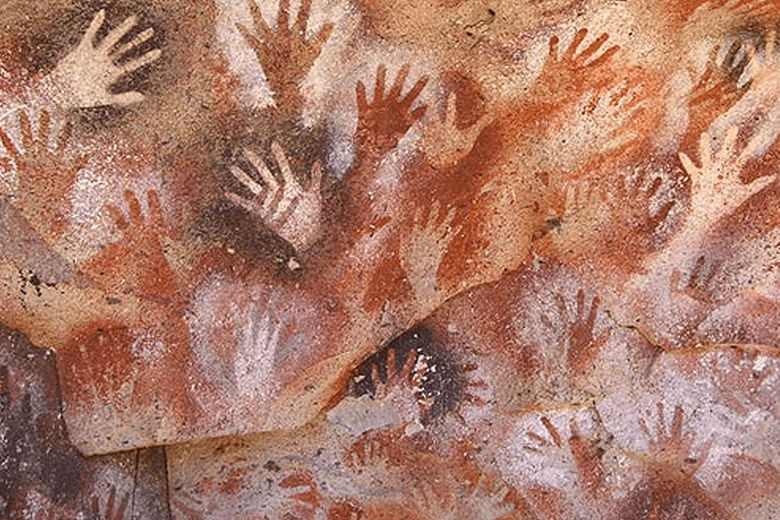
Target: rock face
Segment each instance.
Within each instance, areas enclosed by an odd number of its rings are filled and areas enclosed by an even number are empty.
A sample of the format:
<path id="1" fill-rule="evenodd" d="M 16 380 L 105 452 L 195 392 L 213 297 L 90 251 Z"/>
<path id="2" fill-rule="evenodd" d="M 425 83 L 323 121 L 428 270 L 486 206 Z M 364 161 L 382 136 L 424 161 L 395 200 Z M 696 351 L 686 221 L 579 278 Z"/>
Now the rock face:
<path id="1" fill-rule="evenodd" d="M 38 0 L 8 1 L 0 11 L 0 386 L 0 509 L 4 518 L 331 519 L 780 519 L 780 211 L 779 3 L 775 0 L 684 1 L 515 0 Z"/>
<path id="2" fill-rule="evenodd" d="M 166 461 L 164 448 L 151 448 L 85 459 L 69 441 L 63 417 L 57 378 L 55 356 L 51 350 L 36 348 L 21 334 L 0 327 L 0 517 L 11 520 L 31 519 L 52 520 L 62 518 L 103 518 L 108 520 L 133 519 L 167 520 L 171 518 L 168 507 Z"/>

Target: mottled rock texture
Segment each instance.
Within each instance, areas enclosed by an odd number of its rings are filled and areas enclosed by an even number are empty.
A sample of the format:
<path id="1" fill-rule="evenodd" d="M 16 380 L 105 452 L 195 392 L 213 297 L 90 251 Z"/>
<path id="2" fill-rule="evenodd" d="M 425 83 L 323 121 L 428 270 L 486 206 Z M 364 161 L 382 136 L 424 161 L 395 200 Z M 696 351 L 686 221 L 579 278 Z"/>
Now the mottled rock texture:
<path id="1" fill-rule="evenodd" d="M 2 507 L 18 517 L 86 514 L 110 502 L 106 516 L 136 515 L 142 502 L 153 519 L 169 504 L 176 518 L 423 519 L 525 518 L 602 519 L 778 518 L 780 475 L 780 269 L 780 68 L 778 0 L 70 0 L 6 0 L 0 7 L 0 318 L 7 330 L 9 357 L 20 344 L 34 356 L 24 375 L 39 385 L 33 393 L 7 368 L 9 435 L 0 440 L 10 466 Z M 114 453 L 101 468 L 131 481 L 95 477 L 95 456 Z M 166 451 L 170 497 L 160 491 Z M 149 475 L 149 491 L 138 492 L 141 475 Z M 55 352 L 62 410 L 52 371 Z"/>
<path id="2" fill-rule="evenodd" d="M 164 448 L 151 448 L 89 458 L 84 458 L 69 441 L 62 413 L 54 351 L 36 348 L 21 334 L 0 327 L 0 518 L 11 520 L 55 520 L 67 518 L 118 520 L 170 520 L 168 504 L 166 462 Z"/>

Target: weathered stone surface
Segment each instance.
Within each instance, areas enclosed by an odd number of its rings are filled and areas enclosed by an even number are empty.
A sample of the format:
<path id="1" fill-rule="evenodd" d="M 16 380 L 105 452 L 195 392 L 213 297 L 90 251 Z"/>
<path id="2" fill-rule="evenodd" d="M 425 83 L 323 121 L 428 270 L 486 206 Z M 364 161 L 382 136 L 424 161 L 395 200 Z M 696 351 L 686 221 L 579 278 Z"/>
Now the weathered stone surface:
<path id="1" fill-rule="evenodd" d="M 341 400 L 316 422 L 294 432 L 225 439 L 171 447 L 168 461 L 174 519 L 290 518 L 539 519 L 546 518 L 627 519 L 780 519 L 780 351 L 770 346 L 735 344 L 663 348 L 649 343 L 638 329 L 621 326 L 608 317 L 608 306 L 569 274 L 545 267 L 506 277 L 498 283 L 465 293 L 440 309 L 430 319 L 391 342 L 357 369 Z"/>
<path id="2" fill-rule="evenodd" d="M 130 453 L 130 449 L 171 444 L 168 462 L 172 507 L 178 517 L 229 518 L 775 518 L 778 497 L 780 264 L 778 156 L 780 74 L 777 70 L 780 5 L 776 0 L 684 1 L 516 0 L 65 0 L 7 1 L 0 11 L 0 146 L 0 322 L 55 354 L 70 443 L 58 432 L 66 457 L 123 452 L 103 473 L 132 467 L 151 478 L 147 493 L 133 476 L 134 503 L 160 504 L 161 451 Z M 63 494 L 45 478 L 57 460 L 33 464 L 29 478 L 10 478 L 9 511 L 21 515 L 32 492 L 56 501 L 68 514 L 82 512 L 82 487 Z M 114 514 L 128 491 L 109 479 L 100 494 Z M 38 409 L 22 400 L 13 413 L 34 417 Z M 15 443 L 41 428 L 37 423 L 16 432 Z"/>
<path id="3" fill-rule="evenodd" d="M 0 518 L 11 520 L 53 520 L 63 518 L 118 520 L 169 520 L 166 465 L 164 448 L 154 448 L 88 458 L 84 458 L 68 440 L 59 393 L 54 352 L 47 349 L 37 349 L 21 334 L 0 327 Z"/>

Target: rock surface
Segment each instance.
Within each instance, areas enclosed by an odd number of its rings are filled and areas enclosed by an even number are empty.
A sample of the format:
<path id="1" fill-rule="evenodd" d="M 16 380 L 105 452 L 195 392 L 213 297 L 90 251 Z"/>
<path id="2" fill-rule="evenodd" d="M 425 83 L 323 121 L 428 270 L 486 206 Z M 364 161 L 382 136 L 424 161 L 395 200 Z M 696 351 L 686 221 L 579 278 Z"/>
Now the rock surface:
<path id="1" fill-rule="evenodd" d="M 780 211 L 778 0 L 540 0 L 34 0 L 8 0 L 0 9 L 0 300 L 3 417 L 1 506 L 10 518 L 64 517 L 250 519 L 550 518 L 601 519 L 778 518 L 780 487 Z"/>
<path id="2" fill-rule="evenodd" d="M 118 520 L 167 520 L 171 518 L 168 505 L 166 456 L 163 448 L 150 448 L 88 458 L 84 458 L 69 441 L 63 417 L 56 371 L 55 355 L 51 350 L 35 348 L 24 336 L 0 327 L 0 517 L 9 520 L 53 520 L 63 518 Z"/>

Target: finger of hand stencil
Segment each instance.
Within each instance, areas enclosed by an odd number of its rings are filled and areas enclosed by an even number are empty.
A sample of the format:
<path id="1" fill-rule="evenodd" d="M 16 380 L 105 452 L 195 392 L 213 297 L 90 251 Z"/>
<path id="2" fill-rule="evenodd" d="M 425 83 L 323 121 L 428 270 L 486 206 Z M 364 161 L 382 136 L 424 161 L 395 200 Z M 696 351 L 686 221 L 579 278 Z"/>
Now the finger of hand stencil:
<path id="1" fill-rule="evenodd" d="M 658 435 L 662 438 L 666 438 L 666 426 L 664 412 L 664 407 L 663 403 L 659 401 L 656 405 L 657 411 L 657 431 Z"/>
<path id="2" fill-rule="evenodd" d="M 22 137 L 22 145 L 26 152 L 32 151 L 33 145 L 33 134 L 30 120 L 28 114 L 26 110 L 21 110 L 19 118 L 20 126 Z"/>
<path id="3" fill-rule="evenodd" d="M 562 440 L 560 434 L 557 429 L 547 417 L 542 417 L 541 421 L 553 440 L 553 443 L 558 447 L 562 447 Z"/>
<path id="4" fill-rule="evenodd" d="M 548 56 L 550 61 L 558 62 L 558 50 L 559 40 L 558 36 L 552 36 L 549 41 L 549 49 Z"/>
<path id="5" fill-rule="evenodd" d="M 39 117 L 38 140 L 38 146 L 42 149 L 47 149 L 49 144 L 49 140 L 50 126 L 51 120 L 49 112 L 46 110 L 42 110 Z"/>
<path id="6" fill-rule="evenodd" d="M 586 61 L 599 50 L 609 37 L 607 33 L 603 33 L 595 40 L 584 50 L 579 54 L 578 59 L 582 64 Z"/>
<path id="7" fill-rule="evenodd" d="M 261 176 L 262 180 L 267 184 L 272 191 L 276 191 L 278 188 L 278 182 L 265 164 L 263 160 L 258 157 L 255 153 L 250 150 L 245 150 L 244 155 L 250 163 Z"/>
<path id="8" fill-rule="evenodd" d="M 94 45 L 94 40 L 98 32 L 102 26 L 105 20 L 105 11 L 106 10 L 102 9 L 97 12 L 90 24 L 83 38 L 81 43 L 88 45 L 91 49 Z"/>
<path id="9" fill-rule="evenodd" d="M 150 27 L 134 37 L 131 41 L 124 44 L 117 48 L 112 54 L 113 59 L 118 59 L 140 46 L 154 36 L 154 28 Z"/>
<path id="10" fill-rule="evenodd" d="M 605 63 L 612 58 L 613 55 L 617 53 L 620 49 L 620 45 L 615 45 L 611 47 L 600 56 L 587 65 L 592 68 L 598 67 Z"/>
<path id="11" fill-rule="evenodd" d="M 157 190 L 151 189 L 147 191 L 147 197 L 150 217 L 155 226 L 159 230 L 163 230 L 165 227 L 165 222 L 159 197 Z"/>
<path id="12" fill-rule="evenodd" d="M 269 25 L 266 23 L 261 10 L 256 0 L 250 0 L 249 5 L 250 13 L 255 27 L 263 41 L 267 43 L 273 39 L 273 33 Z"/>
<path id="13" fill-rule="evenodd" d="M 277 186 L 273 188 L 268 188 L 260 195 L 255 200 L 260 203 L 261 212 L 263 216 L 268 216 L 273 214 L 273 208 L 278 202 L 282 194 L 280 189 Z"/>
<path id="14" fill-rule="evenodd" d="M 699 168 L 695 166 L 692 160 L 688 156 L 688 155 L 683 152 L 679 152 L 678 156 L 682 164 L 685 171 L 693 178 L 696 173 L 698 173 Z"/>
<path id="15" fill-rule="evenodd" d="M 578 47 L 588 34 L 588 30 L 585 28 L 581 28 L 583 29 L 578 30 L 574 38 L 565 52 L 563 58 L 568 61 L 572 60 L 576 51 Z"/>
<path id="16" fill-rule="evenodd" d="M 271 146 L 272 153 L 278 166 L 279 166 L 281 173 L 286 185 L 286 190 L 293 190 L 301 191 L 298 183 L 293 174 L 288 160 L 281 146 L 277 142 L 273 142 Z"/>
<path id="17" fill-rule="evenodd" d="M 416 350 L 411 349 L 408 354 L 400 373 L 403 378 L 408 380 L 412 380 L 412 372 L 417 360 Z"/>
<path id="18" fill-rule="evenodd" d="M 410 106 L 415 100 L 428 83 L 429 79 L 426 75 L 418 81 L 416 83 L 406 96 L 405 96 L 401 102 L 401 106 Z"/>
<path id="19" fill-rule="evenodd" d="M 428 220 L 426 224 L 426 229 L 432 230 L 436 228 L 436 223 L 439 218 L 440 208 L 440 204 L 438 200 L 435 200 L 431 206 L 428 215 Z"/>
<path id="20" fill-rule="evenodd" d="M 112 205 L 107 205 L 105 208 L 115 225 L 119 230 L 123 231 L 129 228 L 129 224 L 124 215 L 116 206 Z"/>
<path id="21" fill-rule="evenodd" d="M 305 34 L 305 32 L 310 14 L 312 4 L 312 0 L 302 0 L 294 26 L 295 31 L 301 34 Z"/>
<path id="22" fill-rule="evenodd" d="M 15 163 L 19 164 L 20 155 L 18 150 L 4 129 L 0 129 L 0 141 L 11 157 Z"/>
<path id="23" fill-rule="evenodd" d="M 109 495 L 106 507 L 106 518 L 110 517 L 113 513 L 114 503 L 116 490 L 112 485 L 109 491 Z"/>
<path id="24" fill-rule="evenodd" d="M 124 20 L 122 24 L 110 32 L 97 48 L 98 51 L 108 55 L 110 49 L 114 47 L 138 22 L 138 16 L 133 15 Z"/>
<path id="25" fill-rule="evenodd" d="M 119 507 L 116 512 L 112 520 L 123 520 L 125 516 L 125 512 L 127 508 L 129 500 L 129 494 L 125 494 L 120 502 Z"/>
<path id="26" fill-rule="evenodd" d="M 107 98 L 107 103 L 118 107 L 124 107 L 139 103 L 145 100 L 145 95 L 139 92 L 135 91 L 130 91 L 119 94 L 113 95 Z"/>
<path id="27" fill-rule="evenodd" d="M 357 81 L 356 88 L 356 97 L 358 112 L 363 112 L 368 106 L 365 86 L 361 81 Z"/>
<path id="28" fill-rule="evenodd" d="M 427 110 L 427 105 L 423 105 L 415 109 L 410 113 L 409 118 L 409 123 L 412 124 L 421 119 L 425 114 Z"/>
<path id="29" fill-rule="evenodd" d="M 397 377 L 396 356 L 396 352 L 394 348 L 388 349 L 386 366 L 387 368 L 387 375 L 388 385 L 391 381 L 395 381 Z"/>
<path id="30" fill-rule="evenodd" d="M 252 195 L 258 196 L 262 194 L 265 188 L 256 182 L 248 175 L 241 169 L 236 166 L 232 165 L 229 168 L 229 170 L 236 180 L 237 180 L 244 186 L 250 190 L 254 194 Z"/>
<path id="31" fill-rule="evenodd" d="M 403 89 L 403 86 L 410 71 L 410 66 L 407 62 L 401 68 L 398 73 L 394 82 L 387 96 L 387 99 L 394 100 L 399 98 Z"/>
<path id="32" fill-rule="evenodd" d="M 272 206 L 272 212 L 271 221 L 275 223 L 283 224 L 282 218 L 294 201 L 299 200 L 289 190 L 283 189 L 281 195 L 282 196 L 277 196 L 276 204 Z"/>
<path id="33" fill-rule="evenodd" d="M 711 138 L 708 132 L 702 132 L 700 136 L 700 140 L 699 145 L 701 166 L 703 170 L 704 169 L 709 168 L 712 164 L 712 151 Z"/>
<path id="34" fill-rule="evenodd" d="M 577 321 L 581 321 L 584 317 L 585 307 L 584 302 L 585 298 L 584 289 L 579 289 L 576 296 L 576 307 Z"/>
<path id="35" fill-rule="evenodd" d="M 749 184 L 745 186 L 746 191 L 749 197 L 763 190 L 772 183 L 776 181 L 777 177 L 776 175 L 770 175 L 757 178 Z"/>
<path id="36" fill-rule="evenodd" d="M 130 218 L 133 223 L 137 225 L 143 222 L 143 216 L 140 203 L 134 192 L 130 190 L 126 190 L 124 193 L 124 197 L 128 205 Z"/>
<path id="37" fill-rule="evenodd" d="M 292 231 L 297 232 L 299 224 L 295 219 L 291 218 L 294 214 L 301 203 L 301 198 L 297 197 L 289 201 L 283 211 L 279 211 L 274 218 L 274 224 L 281 232 Z"/>
<path id="38" fill-rule="evenodd" d="M 323 169 L 319 161 L 315 161 L 312 167 L 311 174 L 311 183 L 309 191 L 318 195 L 320 194 L 322 185 L 323 175 Z"/>
<path id="39" fill-rule="evenodd" d="M 445 217 L 439 229 L 441 234 L 443 232 L 445 233 L 451 228 L 452 220 L 453 222 L 457 210 L 453 206 L 450 210 Z"/>
<path id="40" fill-rule="evenodd" d="M 593 330 L 597 316 L 600 304 L 600 300 L 598 296 L 597 296 L 592 300 L 587 319 L 586 325 L 589 330 Z"/>
<path id="41" fill-rule="evenodd" d="M 765 55 L 768 61 L 773 55 L 774 49 L 777 34 L 775 29 L 771 29 L 768 34 L 766 40 L 765 51 Z"/>
<path id="42" fill-rule="evenodd" d="M 225 192 L 225 196 L 232 202 L 245 210 L 250 213 L 254 213 L 258 210 L 256 203 L 253 201 L 248 200 L 239 195 L 232 192 Z"/>
<path id="43" fill-rule="evenodd" d="M 727 70 L 731 69 L 736 61 L 737 55 L 742 47 L 741 41 L 737 40 L 733 42 L 724 58 L 723 63 L 724 68 Z M 720 47 L 716 45 L 713 49 L 717 49 Z"/>
<path id="44" fill-rule="evenodd" d="M 448 95 L 446 102 L 446 106 L 444 120 L 444 126 L 447 128 L 455 128 L 457 111 L 457 95 L 453 92 Z"/>
<path id="45" fill-rule="evenodd" d="M 312 46 L 319 50 L 325 43 L 330 37 L 334 28 L 334 25 L 330 23 L 324 25 L 312 42 Z"/>
<path id="46" fill-rule="evenodd" d="M 377 104 L 383 100 L 384 96 L 385 85 L 386 75 L 386 69 L 383 63 L 378 66 L 373 100 L 373 104 Z"/>
<path id="47" fill-rule="evenodd" d="M 570 323 L 568 311 L 565 300 L 561 294 L 556 294 L 554 298 L 555 305 L 564 321 L 568 323 L 569 321 Z"/>
<path id="48" fill-rule="evenodd" d="M 288 31 L 289 29 L 289 14 L 290 4 L 289 0 L 280 0 L 279 5 L 279 9 L 277 19 L 277 30 Z"/>
<path id="49" fill-rule="evenodd" d="M 377 364 L 373 363 L 371 367 L 371 379 L 375 389 L 375 394 L 379 398 L 380 389 L 382 385 L 381 379 L 379 373 L 379 368 Z"/>
<path id="50" fill-rule="evenodd" d="M 728 129 L 720 149 L 716 156 L 719 163 L 725 162 L 733 156 L 738 134 L 738 127 L 735 125 Z"/>
<path id="51" fill-rule="evenodd" d="M 149 65 L 161 57 L 162 53 L 161 49 L 155 49 L 148 52 L 139 58 L 131 61 L 118 68 L 118 73 L 114 76 L 116 77 L 131 73 L 136 70 Z"/>
<path id="52" fill-rule="evenodd" d="M 72 130 L 73 126 L 71 121 L 66 121 L 57 138 L 57 142 L 56 146 L 55 151 L 58 156 L 62 155 L 66 149 L 72 134 Z"/>

